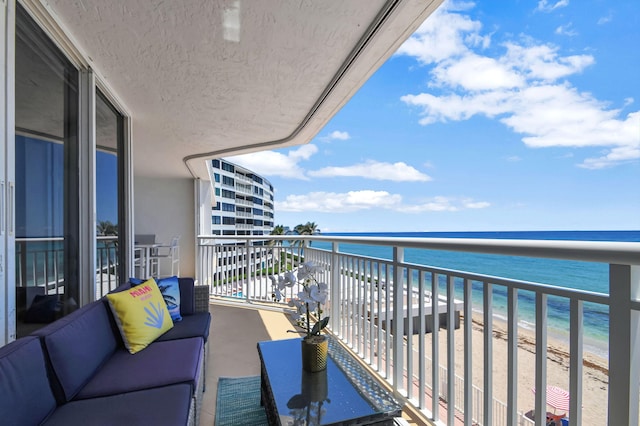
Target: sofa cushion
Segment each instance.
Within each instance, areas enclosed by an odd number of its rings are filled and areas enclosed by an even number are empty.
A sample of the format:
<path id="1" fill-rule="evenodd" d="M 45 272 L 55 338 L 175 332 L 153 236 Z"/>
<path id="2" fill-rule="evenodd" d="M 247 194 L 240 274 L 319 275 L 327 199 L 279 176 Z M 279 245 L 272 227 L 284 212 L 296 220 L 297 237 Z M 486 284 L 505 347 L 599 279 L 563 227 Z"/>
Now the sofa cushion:
<path id="1" fill-rule="evenodd" d="M 211 314 L 207 312 L 184 316 L 180 322 L 174 324 L 174 327 L 159 337 L 156 341 L 163 341 L 181 339 L 185 338 L 200 337 L 207 341 L 209 333 L 211 318 Z"/>
<path id="2" fill-rule="evenodd" d="M 108 358 L 116 351 L 117 341 L 110 324 L 111 316 L 105 303 L 101 300 L 89 304 L 58 320 L 32 333 L 41 337 L 46 350 L 48 360 L 54 374 L 52 378 L 52 387 L 59 402 L 70 401 Z"/>
<path id="3" fill-rule="evenodd" d="M 180 321 L 182 319 L 180 310 L 181 298 L 178 276 L 173 276 L 166 278 L 154 278 L 162 294 L 173 323 Z M 143 284 L 144 280 L 137 278 L 130 278 L 129 280 L 133 286 Z"/>
<path id="4" fill-rule="evenodd" d="M 110 293 L 118 293 L 131 288 L 132 287 L 132 283 L 128 281 L 122 284 L 121 284 L 114 289 L 109 292 Z"/>
<path id="5" fill-rule="evenodd" d="M 110 293 L 106 295 L 126 348 L 133 354 L 137 353 L 147 347 L 151 342 L 171 328 L 173 324 L 162 295 L 154 279 L 149 279 L 143 283 L 128 290 L 117 293 Z"/>
<path id="6" fill-rule="evenodd" d="M 42 424 L 47 425 L 78 425 L 83 424 L 95 426 L 102 425 L 186 425 L 188 421 L 192 390 L 188 384 L 180 384 L 171 386 L 104 397 L 69 402 L 60 407 Z"/>
<path id="7" fill-rule="evenodd" d="M 47 376 L 44 358 L 40 341 L 37 337 L 24 337 L 0 348 L 0 412 L 2 416 L 0 423 L 8 425 L 25 425 L 38 424 L 56 409 L 56 401 L 51 390 Z"/>
<path id="8" fill-rule="evenodd" d="M 136 354 L 131 354 L 125 350 L 118 350 L 113 355 L 77 395 L 76 399 L 85 399 L 165 386 L 180 383 L 188 383 L 195 387 L 200 369 L 200 361 L 203 348 L 203 341 L 200 337 L 162 342 L 155 342 L 142 351 Z"/>

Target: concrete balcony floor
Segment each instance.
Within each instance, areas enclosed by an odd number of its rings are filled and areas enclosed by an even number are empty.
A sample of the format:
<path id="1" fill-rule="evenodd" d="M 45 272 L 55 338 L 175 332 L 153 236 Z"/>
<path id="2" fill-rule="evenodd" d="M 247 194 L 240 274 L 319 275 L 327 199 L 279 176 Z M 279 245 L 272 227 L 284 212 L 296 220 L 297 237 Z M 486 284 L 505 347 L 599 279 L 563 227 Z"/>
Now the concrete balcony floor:
<path id="1" fill-rule="evenodd" d="M 212 317 L 209 341 L 209 350 L 207 362 L 206 381 L 207 387 L 203 400 L 200 421 L 201 426 L 210 426 L 214 424 L 217 387 L 219 377 L 231 377 L 256 376 L 260 374 L 260 364 L 257 348 L 257 341 L 288 339 L 296 337 L 286 331 L 293 328 L 287 316 L 280 311 L 264 305 L 256 304 L 250 305 L 218 300 L 212 300 L 209 307 Z M 425 424 L 424 421 L 415 420 L 408 411 L 402 414 L 409 424 L 416 425 Z"/>

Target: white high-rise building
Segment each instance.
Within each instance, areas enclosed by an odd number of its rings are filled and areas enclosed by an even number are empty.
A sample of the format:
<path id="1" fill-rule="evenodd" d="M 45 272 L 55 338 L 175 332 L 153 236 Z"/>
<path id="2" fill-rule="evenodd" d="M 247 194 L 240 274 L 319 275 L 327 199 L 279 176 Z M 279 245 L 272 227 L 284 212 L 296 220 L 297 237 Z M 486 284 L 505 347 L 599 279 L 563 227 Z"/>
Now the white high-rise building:
<path id="1" fill-rule="evenodd" d="M 237 236 L 244 236 L 269 235 L 274 227 L 274 190 L 272 184 L 266 179 L 250 170 L 222 159 L 215 159 L 207 162 L 213 188 L 212 225 L 212 235 Z"/>

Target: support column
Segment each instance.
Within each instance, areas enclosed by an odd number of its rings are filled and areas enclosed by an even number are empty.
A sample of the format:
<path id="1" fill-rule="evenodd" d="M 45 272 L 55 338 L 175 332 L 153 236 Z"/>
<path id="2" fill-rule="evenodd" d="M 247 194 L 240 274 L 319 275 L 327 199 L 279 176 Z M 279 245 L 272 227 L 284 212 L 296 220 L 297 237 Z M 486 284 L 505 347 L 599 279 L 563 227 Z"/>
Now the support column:
<path id="1" fill-rule="evenodd" d="M 16 339 L 15 250 L 15 146 L 15 86 L 14 82 L 15 68 L 15 0 L 0 0 L 0 347 Z"/>
<path id="2" fill-rule="evenodd" d="M 637 361 L 640 356 L 640 312 L 631 309 L 631 300 L 640 300 L 640 266 L 610 264 L 610 278 L 609 368 L 609 382 L 608 425 L 639 425 L 638 405 L 640 368 Z"/>
<path id="3" fill-rule="evenodd" d="M 94 73 L 90 70 L 80 70 L 79 75 L 79 126 L 78 149 L 79 180 L 78 221 L 79 232 L 78 251 L 79 258 L 78 269 L 79 288 L 78 292 L 79 298 L 78 302 L 81 307 L 96 300 L 96 184 L 96 144 L 95 121 L 96 91 Z"/>

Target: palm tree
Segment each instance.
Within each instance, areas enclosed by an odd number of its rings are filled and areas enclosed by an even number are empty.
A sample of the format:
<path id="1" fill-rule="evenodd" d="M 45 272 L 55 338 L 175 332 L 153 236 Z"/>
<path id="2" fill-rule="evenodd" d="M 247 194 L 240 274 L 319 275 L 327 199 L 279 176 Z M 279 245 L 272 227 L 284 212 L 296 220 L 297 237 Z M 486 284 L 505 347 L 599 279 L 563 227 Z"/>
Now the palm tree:
<path id="1" fill-rule="evenodd" d="M 271 235 L 285 235 L 285 229 L 283 225 L 276 225 L 272 230 L 270 234 Z M 281 240 L 272 240 L 268 241 L 268 246 L 272 246 L 276 245 L 276 242 Z"/>
<path id="2" fill-rule="evenodd" d="M 158 287 L 162 294 L 163 298 L 165 302 L 169 308 L 175 308 L 177 305 L 177 301 L 175 297 L 165 292 L 172 285 L 159 285 Z"/>
<path id="3" fill-rule="evenodd" d="M 100 221 L 98 222 L 96 227 L 97 233 L 97 235 L 103 236 L 118 235 L 118 226 L 107 220 L 108 221 Z"/>
<path id="4" fill-rule="evenodd" d="M 111 247 L 113 244 L 113 256 L 117 257 L 118 243 L 117 238 L 113 241 L 108 239 L 103 241 L 102 242 L 106 251 L 106 259 L 108 266 L 108 273 L 112 274 L 116 273 L 115 269 L 117 261 L 112 261 L 112 252 Z M 96 232 L 98 236 L 118 236 L 118 225 L 111 222 L 112 221 L 98 221 L 96 228 Z"/>
<path id="5" fill-rule="evenodd" d="M 267 246 L 272 247 L 272 260 L 273 264 L 271 265 L 274 269 L 280 258 L 280 250 L 281 249 L 277 248 L 282 246 L 282 240 L 270 240 L 267 242 Z M 282 225 L 276 225 L 271 231 L 270 235 L 286 235 L 285 227 Z"/>
<path id="6" fill-rule="evenodd" d="M 318 229 L 318 225 L 314 222 L 308 222 L 305 224 L 299 224 L 294 228 L 294 232 L 299 235 L 316 235 L 321 233 L 320 229 Z M 297 240 L 293 242 L 293 245 L 302 245 L 302 240 Z"/>

